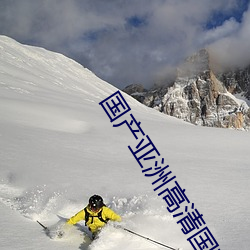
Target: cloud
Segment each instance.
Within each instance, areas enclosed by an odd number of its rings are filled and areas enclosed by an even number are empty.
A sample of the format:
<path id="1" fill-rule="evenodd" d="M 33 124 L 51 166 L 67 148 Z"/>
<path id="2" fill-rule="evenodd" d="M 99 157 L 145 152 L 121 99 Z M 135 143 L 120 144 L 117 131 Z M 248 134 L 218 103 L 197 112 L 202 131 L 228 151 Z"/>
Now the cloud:
<path id="1" fill-rule="evenodd" d="M 242 7 L 237 0 L 199 0 L 157 0 L 153 1 L 149 0 L 132 0 L 128 1 L 120 0 L 74 0 L 70 1 L 64 0 L 51 0 L 37 1 L 29 0 L 15 1 L 1 0 L 0 5 L 0 33 L 7 35 L 21 42 L 44 47 L 64 54 L 76 60 L 105 80 L 121 88 L 131 83 L 142 83 L 147 86 L 151 85 L 155 82 L 164 80 L 168 72 L 183 59 L 199 49 L 211 45 L 216 53 L 220 52 L 222 57 L 226 57 L 221 51 L 224 46 L 229 48 L 234 47 L 238 44 L 243 44 L 242 48 L 248 49 L 245 39 L 249 39 L 249 15 L 246 11 L 241 23 L 233 14 Z M 225 20 L 219 24 L 217 19 L 220 14 Z M 208 23 L 213 25 L 213 29 L 208 29 Z"/>
<path id="2" fill-rule="evenodd" d="M 240 27 L 240 25 L 233 17 L 228 20 L 227 21 L 226 19 L 222 25 L 212 29 L 204 31 L 204 32 L 200 39 L 200 43 L 203 44 L 210 44 L 214 42 L 218 41 L 233 34 L 237 33 Z"/>
<path id="3" fill-rule="evenodd" d="M 242 67 L 246 66 L 250 64 L 250 58 L 249 54 L 250 48 L 250 9 L 244 13 L 241 23 L 236 24 L 237 27 L 233 28 L 231 32 L 225 32 L 226 35 L 221 37 L 221 39 L 217 39 L 212 43 L 210 45 L 210 50 L 213 54 L 215 58 L 218 63 L 223 65 L 226 67 L 236 67 L 234 66 Z M 228 28 L 226 23 L 217 29 L 225 30 Z"/>

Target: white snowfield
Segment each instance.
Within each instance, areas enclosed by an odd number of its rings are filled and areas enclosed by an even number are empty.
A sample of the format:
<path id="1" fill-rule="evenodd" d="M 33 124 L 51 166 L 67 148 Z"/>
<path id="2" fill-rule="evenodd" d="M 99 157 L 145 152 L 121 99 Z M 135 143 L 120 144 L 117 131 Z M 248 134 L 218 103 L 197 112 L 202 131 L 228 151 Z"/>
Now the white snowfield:
<path id="1" fill-rule="evenodd" d="M 91 72 L 65 56 L 36 47 L 24 46 L 5 36 L 0 36 L 0 206 L 1 217 L 0 250 L 47 249 L 134 250 L 165 249 L 163 247 L 114 227 L 111 223 L 103 229 L 98 239 L 92 243 L 85 234 L 84 221 L 66 230 L 63 239 L 50 239 L 36 221 L 36 219 L 53 229 L 57 223 L 64 223 L 57 215 L 68 218 L 86 206 L 91 195 L 96 194 L 103 196 L 105 203 L 123 217 L 122 226 L 164 244 L 185 250 L 194 249 L 187 240 L 189 236 L 182 233 L 182 227 L 166 208 L 167 204 L 153 189 L 152 182 L 154 177 L 145 177 L 140 167 L 128 148 L 129 144 L 134 149 L 138 142 L 125 124 L 115 128 L 99 103 L 118 90 L 114 87 L 100 79 Z M 130 113 L 141 123 L 141 128 L 151 139 L 165 160 L 189 199 L 203 216 L 207 226 L 220 245 L 220 250 L 250 250 L 250 224 L 249 219 L 250 197 L 250 147 L 250 132 L 200 127 L 191 125 L 143 106 L 127 95 L 122 93 L 131 108 L 131 112 L 123 116 L 128 118 Z"/>

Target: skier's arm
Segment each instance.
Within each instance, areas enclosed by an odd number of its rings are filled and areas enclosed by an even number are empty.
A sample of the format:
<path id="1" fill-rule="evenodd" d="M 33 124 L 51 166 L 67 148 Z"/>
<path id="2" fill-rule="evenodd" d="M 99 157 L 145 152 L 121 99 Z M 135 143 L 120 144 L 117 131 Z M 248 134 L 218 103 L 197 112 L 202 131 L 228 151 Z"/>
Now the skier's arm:
<path id="1" fill-rule="evenodd" d="M 105 217 L 113 221 L 117 221 L 119 222 L 123 219 L 121 219 L 120 215 L 117 214 L 112 210 L 106 207 L 105 208 Z"/>
<path id="2" fill-rule="evenodd" d="M 82 210 L 80 211 L 69 219 L 67 222 L 67 224 L 73 225 L 80 221 L 80 220 L 84 220 L 85 216 L 85 212 L 86 211 Z"/>

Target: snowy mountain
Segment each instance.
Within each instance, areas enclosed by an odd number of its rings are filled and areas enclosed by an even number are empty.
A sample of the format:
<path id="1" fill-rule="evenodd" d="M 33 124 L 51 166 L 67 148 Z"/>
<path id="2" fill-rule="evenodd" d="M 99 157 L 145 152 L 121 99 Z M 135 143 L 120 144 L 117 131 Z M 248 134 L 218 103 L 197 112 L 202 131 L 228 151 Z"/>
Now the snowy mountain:
<path id="1" fill-rule="evenodd" d="M 249 96 L 250 85 L 249 76 L 249 68 L 242 70 L 226 71 L 220 72 L 215 69 L 210 55 L 208 51 L 204 49 L 188 58 L 178 69 L 176 79 L 172 85 L 160 86 L 154 87 L 148 91 L 143 89 L 142 91 L 137 89 L 133 90 L 134 86 L 129 86 L 123 90 L 134 97 L 139 101 L 148 106 L 158 110 L 163 113 L 176 117 L 196 125 L 227 128 L 242 129 L 248 130 L 250 126 L 250 119 Z"/>
<path id="2" fill-rule="evenodd" d="M 68 218 L 76 213 L 86 205 L 90 196 L 95 193 L 102 195 L 106 204 L 123 217 L 121 225 L 140 234 L 175 248 L 186 250 L 194 249 L 188 241 L 177 218 L 166 209 L 167 205 L 163 198 L 153 191 L 152 178 L 146 177 L 127 146 L 135 148 L 138 143 L 129 129 L 125 124 L 115 128 L 99 103 L 118 90 L 97 77 L 91 72 L 65 56 L 39 48 L 22 45 L 8 37 L 0 36 L 0 153 L 1 157 L 0 170 L 0 197 L 1 225 L 0 248 L 6 250 L 21 249 L 70 249 L 111 250 L 164 249 L 158 245 L 114 227 L 110 224 L 102 231 L 99 238 L 92 243 L 85 234 L 86 230 L 83 222 L 67 231 L 62 239 L 49 239 L 35 220 L 40 221 L 52 229 L 59 223 L 65 223 L 58 216 Z M 134 117 L 141 122 L 140 126 L 153 142 L 190 200 L 202 215 L 206 225 L 220 245 L 217 249 L 233 250 L 238 249 L 245 250 L 249 249 L 249 176 L 249 134 L 242 131 L 215 129 L 195 126 L 165 115 L 138 102 L 127 94 L 122 93 L 128 104 Z M 125 117 L 130 118 L 129 112 Z"/>

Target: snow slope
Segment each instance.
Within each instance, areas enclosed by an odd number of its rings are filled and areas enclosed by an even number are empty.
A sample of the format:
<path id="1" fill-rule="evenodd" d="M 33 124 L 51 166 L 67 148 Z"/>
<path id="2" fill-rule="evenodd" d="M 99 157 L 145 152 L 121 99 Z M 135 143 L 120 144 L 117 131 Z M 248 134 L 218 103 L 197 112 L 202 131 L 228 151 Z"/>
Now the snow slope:
<path id="1" fill-rule="evenodd" d="M 144 177 L 139 166 L 128 149 L 128 145 L 135 146 L 135 139 L 126 126 L 114 128 L 99 103 L 118 89 L 98 78 L 91 72 L 75 62 L 61 55 L 39 48 L 22 45 L 7 37 L 0 36 L 0 198 L 1 224 L 0 249 L 79 249 L 102 250 L 106 249 L 135 250 L 163 249 L 161 247 L 109 225 L 100 233 L 100 238 L 91 244 L 88 238 L 84 234 L 85 229 L 83 225 L 70 228 L 63 239 L 51 239 L 45 235 L 42 229 L 35 221 L 38 220 L 51 227 L 61 222 L 57 215 L 68 218 L 84 207 L 87 203 L 89 196 L 96 193 L 102 195 L 107 205 L 113 209 L 123 217 L 122 226 L 173 247 L 185 250 L 193 249 L 172 216 L 166 209 L 166 205 L 153 189 L 149 178 Z M 206 223 L 223 250 L 249 249 L 249 197 L 250 191 L 249 150 L 250 136 L 248 132 L 197 127 L 159 113 L 142 105 L 124 93 L 123 95 L 132 109 L 132 113 L 141 124 L 142 129 L 152 140 L 173 171 L 182 187 L 186 189 L 186 194 L 204 216 Z"/>

